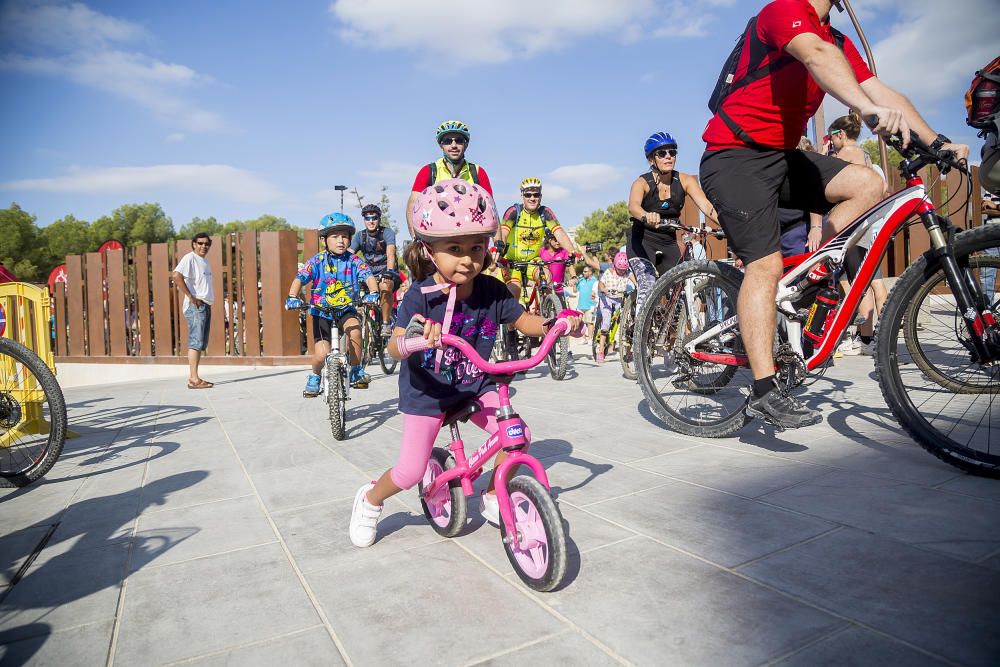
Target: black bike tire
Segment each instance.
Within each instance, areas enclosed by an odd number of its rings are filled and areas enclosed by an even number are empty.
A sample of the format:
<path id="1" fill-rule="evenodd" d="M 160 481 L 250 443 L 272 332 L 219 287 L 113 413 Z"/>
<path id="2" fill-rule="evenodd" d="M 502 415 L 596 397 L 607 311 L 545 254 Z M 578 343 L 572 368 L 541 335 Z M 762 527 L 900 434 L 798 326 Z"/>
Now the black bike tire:
<path id="1" fill-rule="evenodd" d="M 600 328 L 602 321 L 602 317 L 600 309 L 595 306 L 595 311 L 592 339 L 592 358 L 596 364 L 597 353 L 600 337 Z"/>
<path id="2" fill-rule="evenodd" d="M 423 497 L 423 482 L 418 483 L 418 490 L 422 509 L 429 524 L 441 536 L 451 538 L 461 533 L 467 521 L 467 499 L 463 492 L 459 479 L 449 481 L 449 490 L 452 512 L 447 526 L 438 526 L 433 520 Z M 431 453 L 432 458 L 446 471 L 455 467 L 456 463 L 450 452 L 442 448 L 434 447 Z"/>
<path id="3" fill-rule="evenodd" d="M 27 485 L 45 475 L 57 461 L 64 447 L 68 424 L 65 399 L 55 376 L 45 363 L 30 349 L 9 338 L 0 338 L 0 356 L 9 356 L 26 367 L 33 375 L 44 394 L 49 407 L 50 433 L 44 452 L 31 466 L 24 470 L 0 474 L 0 487 L 21 487 Z"/>
<path id="4" fill-rule="evenodd" d="M 632 382 L 638 378 L 635 367 L 634 340 L 629 340 L 627 335 L 619 337 L 619 359 L 624 377 Z M 637 297 L 636 290 L 624 297 L 621 309 L 622 314 L 619 321 L 619 329 L 627 334 L 629 325 L 634 326 L 635 305 Z"/>
<path id="5" fill-rule="evenodd" d="M 329 418 L 333 437 L 339 441 L 344 440 L 346 436 L 346 413 L 345 390 L 346 375 L 342 361 L 337 358 L 328 359 L 326 367 L 327 375 L 327 397 Z"/>
<path id="6" fill-rule="evenodd" d="M 559 381 L 565 379 L 568 367 L 569 355 L 569 343 L 568 336 L 561 336 L 554 344 L 547 356 L 547 361 L 551 378 Z M 561 302 L 555 294 L 550 294 L 545 297 L 541 310 L 542 315 L 546 320 L 554 318 L 563 310 Z"/>
<path id="7" fill-rule="evenodd" d="M 886 300 L 876 331 L 875 367 L 884 400 L 903 429 L 923 448 L 938 458 L 958 468 L 974 474 L 991 477 L 1000 477 L 1000 455 L 972 450 L 957 443 L 927 422 L 914 405 L 899 373 L 898 347 L 895 343 L 902 327 L 912 320 L 919 305 L 916 298 L 928 281 L 936 280 L 941 269 L 938 261 L 926 253 L 908 267 L 895 283 Z M 954 239 L 955 254 L 961 264 L 964 257 L 978 250 L 1000 245 L 1000 226 L 988 225 L 957 234 Z"/>
<path id="8" fill-rule="evenodd" d="M 655 311 L 661 299 L 688 273 L 710 274 L 719 279 L 731 283 L 734 292 L 738 293 L 743 277 L 743 273 L 727 264 L 708 260 L 696 260 L 680 264 L 658 278 L 636 319 L 634 344 L 638 344 L 633 355 L 640 387 L 651 410 L 670 429 L 686 435 L 710 438 L 727 437 L 735 433 L 751 420 L 742 409 L 715 423 L 693 424 L 680 418 L 661 401 L 650 375 L 652 360 L 646 349 L 650 329 Z"/>
<path id="9" fill-rule="evenodd" d="M 566 573 L 567 559 L 566 537 L 561 514 L 549 491 L 535 478 L 519 474 L 508 483 L 508 493 L 520 492 L 525 495 L 536 508 L 541 517 L 549 550 L 548 564 L 545 572 L 539 578 L 532 578 L 521 570 L 507 538 L 506 528 L 504 522 L 499 523 L 505 551 L 509 561 L 521 580 L 532 589 L 541 592 L 551 591 L 561 584 Z"/>

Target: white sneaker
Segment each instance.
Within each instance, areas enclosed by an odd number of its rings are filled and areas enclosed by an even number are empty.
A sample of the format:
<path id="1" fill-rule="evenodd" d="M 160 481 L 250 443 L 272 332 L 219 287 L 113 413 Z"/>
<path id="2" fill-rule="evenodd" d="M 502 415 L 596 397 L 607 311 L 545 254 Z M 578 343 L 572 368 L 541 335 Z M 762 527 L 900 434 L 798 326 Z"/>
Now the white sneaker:
<path id="1" fill-rule="evenodd" d="M 875 352 L 875 343 L 874 339 L 869 343 L 862 343 L 858 349 L 860 354 L 864 356 L 874 356 Z"/>
<path id="2" fill-rule="evenodd" d="M 354 501 L 349 530 L 352 543 L 358 547 L 369 547 L 374 543 L 376 536 L 376 526 L 382 511 L 382 506 L 373 506 L 366 499 L 366 493 L 374 487 L 374 482 L 364 485 L 357 493 Z"/>
<path id="3" fill-rule="evenodd" d="M 856 356 L 860 354 L 860 348 L 853 337 L 851 337 L 844 340 L 836 350 L 845 356 Z"/>
<path id="4" fill-rule="evenodd" d="M 492 525 L 499 526 L 500 522 L 499 504 L 496 495 L 485 492 L 481 494 L 480 512 L 484 519 Z"/>

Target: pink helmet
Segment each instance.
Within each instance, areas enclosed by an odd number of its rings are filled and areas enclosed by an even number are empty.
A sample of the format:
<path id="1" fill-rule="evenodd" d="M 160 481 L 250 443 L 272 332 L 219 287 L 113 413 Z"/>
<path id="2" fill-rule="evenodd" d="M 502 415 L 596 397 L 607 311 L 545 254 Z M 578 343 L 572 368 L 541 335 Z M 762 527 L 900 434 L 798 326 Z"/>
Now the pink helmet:
<path id="1" fill-rule="evenodd" d="M 628 261 L 626 253 L 619 251 L 614 257 L 613 261 L 613 265 L 616 270 L 623 271 L 627 270 L 629 267 Z"/>
<path id="2" fill-rule="evenodd" d="M 493 199 L 484 188 L 461 179 L 449 179 L 428 187 L 418 196 L 412 209 L 414 226 L 417 237 L 426 241 L 443 238 L 471 235 L 494 235 L 498 228 L 499 219 Z"/>

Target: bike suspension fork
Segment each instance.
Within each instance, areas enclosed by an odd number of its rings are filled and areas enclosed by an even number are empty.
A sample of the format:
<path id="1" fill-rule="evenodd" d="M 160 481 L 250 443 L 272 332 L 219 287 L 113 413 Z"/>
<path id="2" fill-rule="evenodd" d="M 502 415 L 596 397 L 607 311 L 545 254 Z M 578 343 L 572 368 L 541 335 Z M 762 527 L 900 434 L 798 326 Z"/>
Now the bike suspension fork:
<path id="1" fill-rule="evenodd" d="M 996 345 L 987 344 L 987 328 L 992 326 L 994 322 L 987 322 L 984 318 L 979 305 L 983 301 L 981 292 L 973 277 L 959 266 L 951 240 L 953 229 L 950 224 L 931 211 L 926 211 L 921 214 L 922 221 L 928 232 L 930 239 L 931 251 L 941 265 L 956 301 L 956 305 L 969 332 L 974 360 L 979 363 L 986 363 L 1000 359 L 1000 352 Z"/>

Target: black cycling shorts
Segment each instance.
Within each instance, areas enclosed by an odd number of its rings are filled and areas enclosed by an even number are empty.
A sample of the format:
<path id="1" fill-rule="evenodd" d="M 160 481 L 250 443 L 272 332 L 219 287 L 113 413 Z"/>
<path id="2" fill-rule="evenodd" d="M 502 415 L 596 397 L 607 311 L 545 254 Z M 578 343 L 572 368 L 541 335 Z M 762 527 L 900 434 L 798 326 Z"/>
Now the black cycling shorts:
<path id="1" fill-rule="evenodd" d="M 400 288 L 402 281 L 398 271 L 390 269 L 384 266 L 378 267 L 370 267 L 379 284 L 384 279 L 391 276 L 392 282 L 392 291 L 395 292 Z"/>
<path id="2" fill-rule="evenodd" d="M 311 315 L 313 342 L 321 340 L 327 341 L 331 341 L 332 328 L 333 320 Z M 354 318 L 360 321 L 360 317 L 357 311 L 353 307 L 349 307 L 336 315 L 336 319 L 337 325 L 342 333 L 344 332 L 345 322 L 349 319 Z"/>
<path id="3" fill-rule="evenodd" d="M 705 151 L 701 161 L 700 174 L 702 188 L 716 209 L 720 223 L 735 254 L 746 264 L 781 251 L 778 206 L 826 214 L 833 206 L 825 197 L 825 186 L 849 164 L 837 158 L 796 150 L 785 151 L 748 148 Z"/>

